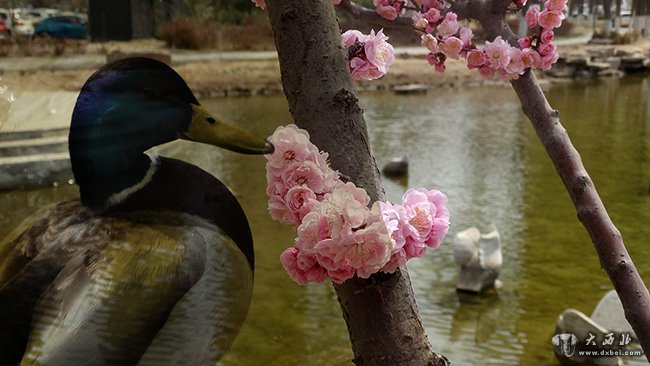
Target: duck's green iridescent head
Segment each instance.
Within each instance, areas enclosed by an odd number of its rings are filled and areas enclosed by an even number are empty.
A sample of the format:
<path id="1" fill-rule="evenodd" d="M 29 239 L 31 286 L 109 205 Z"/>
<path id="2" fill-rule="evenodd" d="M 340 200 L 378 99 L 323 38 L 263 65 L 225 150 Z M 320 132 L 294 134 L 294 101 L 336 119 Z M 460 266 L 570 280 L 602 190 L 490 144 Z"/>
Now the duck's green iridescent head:
<path id="1" fill-rule="evenodd" d="M 219 146 L 236 152 L 254 154 L 265 154 L 273 151 L 273 146 L 264 139 L 244 130 L 228 125 L 203 108 L 182 78 L 166 64 L 149 58 L 136 57 L 120 60 L 106 65 L 93 74 L 86 82 L 81 91 L 73 112 L 69 140 L 69 146 L 73 172 L 81 191 L 82 201 L 89 205 L 98 205 L 109 195 L 131 186 L 142 179 L 151 161 L 143 152 L 152 147 L 181 138 Z"/>

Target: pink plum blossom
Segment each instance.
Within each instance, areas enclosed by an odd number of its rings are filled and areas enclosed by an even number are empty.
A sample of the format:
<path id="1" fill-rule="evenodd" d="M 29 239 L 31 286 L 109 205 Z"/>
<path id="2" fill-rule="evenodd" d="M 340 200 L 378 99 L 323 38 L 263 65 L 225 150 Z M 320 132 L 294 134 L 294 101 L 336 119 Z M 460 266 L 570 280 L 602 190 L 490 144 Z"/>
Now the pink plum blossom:
<path id="1" fill-rule="evenodd" d="M 469 68 L 471 69 L 480 67 L 486 64 L 487 60 L 485 53 L 477 49 L 472 49 L 474 50 L 469 51 L 466 57 L 467 63 Z"/>
<path id="2" fill-rule="evenodd" d="M 366 36 L 364 34 L 357 30 L 348 30 L 342 34 L 342 40 L 344 45 L 347 46 L 351 46 L 355 44 L 358 41 L 362 43 Z"/>
<path id="3" fill-rule="evenodd" d="M 551 43 L 554 39 L 554 33 L 552 29 L 550 28 L 543 28 L 540 33 L 540 39 L 541 43 Z"/>
<path id="4" fill-rule="evenodd" d="M 303 285 L 309 282 L 322 282 L 327 278 L 327 274 L 324 268 L 320 267 L 313 258 L 303 257 L 298 249 L 294 247 L 289 247 L 280 255 L 280 260 L 286 272 L 288 273 L 292 280 L 301 285 Z M 312 263 L 309 267 L 308 263 Z"/>
<path id="5" fill-rule="evenodd" d="M 431 8 L 421 15 L 421 16 L 428 21 L 429 25 L 426 29 L 426 32 L 430 33 L 434 30 L 434 25 L 439 22 L 442 17 L 439 9 L 435 8 Z"/>
<path id="6" fill-rule="evenodd" d="M 437 53 L 431 53 L 427 54 L 426 59 L 429 64 L 434 66 L 436 71 L 439 72 L 444 72 L 446 68 L 444 64 L 446 57 L 443 53 L 439 52 Z"/>
<path id="7" fill-rule="evenodd" d="M 436 208 L 433 225 L 432 229 L 428 238 L 427 237 L 426 245 L 431 248 L 436 248 L 440 246 L 448 231 L 449 225 L 449 211 L 447 207 L 447 197 L 440 190 L 427 190 L 423 188 L 419 188 L 420 191 L 426 191 L 427 198 Z"/>
<path id="8" fill-rule="evenodd" d="M 388 20 L 394 20 L 398 17 L 399 13 L 397 9 L 391 6 L 380 6 L 376 8 L 376 12 L 382 17 Z"/>
<path id="9" fill-rule="evenodd" d="M 386 42 L 389 38 L 383 34 L 383 30 L 378 31 L 376 35 L 372 29 L 365 42 L 365 51 L 368 61 L 376 67 L 382 75 L 386 73 L 394 61 L 394 50 L 392 45 Z"/>
<path id="10" fill-rule="evenodd" d="M 267 155 L 266 174 L 268 187 L 266 191 L 269 198 L 269 212 L 272 218 L 283 223 L 297 225 L 309 209 L 312 200 L 330 192 L 338 181 L 338 173 L 331 169 L 327 162 L 327 154 L 319 152 L 317 148 L 310 142 L 308 133 L 294 125 L 289 125 L 285 127 L 279 127 L 269 139 L 276 146 L 274 154 Z"/>
<path id="11" fill-rule="evenodd" d="M 548 10 L 555 11 L 563 11 L 567 4 L 567 0 L 546 0 L 544 4 L 544 8 Z"/>
<path id="12" fill-rule="evenodd" d="M 320 165 L 312 161 L 307 160 L 302 162 L 298 161 L 288 165 L 286 169 L 282 174 L 281 178 L 287 190 L 294 186 L 306 186 L 317 194 L 324 194 L 331 190 L 336 182 L 333 178 L 339 178 L 336 176 L 327 177 L 327 170 L 322 169 Z"/>
<path id="13" fill-rule="evenodd" d="M 444 19 L 440 24 L 437 29 L 438 31 L 438 35 L 443 38 L 451 36 L 456 34 L 460 27 L 457 21 L 457 15 L 452 12 L 447 12 Z"/>
<path id="14" fill-rule="evenodd" d="M 436 190 L 428 191 L 422 187 L 418 189 L 409 189 L 404 193 L 402 201 L 402 206 L 404 210 L 401 227 L 402 233 L 406 240 L 405 249 L 408 256 L 412 257 L 419 256 L 423 253 L 425 245 L 434 248 L 439 246 L 448 229 L 449 221 L 449 215 L 446 205 L 446 198 L 443 194 Z"/>
<path id="15" fill-rule="evenodd" d="M 394 272 L 396 268 L 405 264 L 407 259 L 405 250 L 403 249 L 406 241 L 402 234 L 401 225 L 401 218 L 403 215 L 403 207 L 400 205 L 394 205 L 389 202 L 380 202 L 381 215 L 391 240 L 391 258 L 381 270 L 388 273 Z"/>
<path id="16" fill-rule="evenodd" d="M 491 68 L 487 66 L 482 66 L 478 68 L 479 74 L 485 78 L 492 78 L 494 75 L 494 70 Z"/>
<path id="17" fill-rule="evenodd" d="M 332 0 L 332 2 L 334 5 L 338 5 L 340 4 L 342 0 Z"/>
<path id="18" fill-rule="evenodd" d="M 468 49 L 472 47 L 473 31 L 468 27 L 461 27 L 459 33 L 459 37 L 462 42 L 463 47 Z"/>
<path id="19" fill-rule="evenodd" d="M 446 207 L 447 197 L 439 191 L 421 188 L 417 189 L 410 189 L 404 194 L 400 205 L 387 202 L 380 203 L 382 218 L 390 236 L 392 245 L 391 258 L 381 271 L 393 272 L 395 268 L 404 264 L 408 259 L 423 255 L 427 247 L 436 248 L 440 245 L 448 230 L 449 224 L 449 213 Z"/>
<path id="20" fill-rule="evenodd" d="M 299 129 L 296 125 L 291 124 L 285 127 L 278 127 L 270 138 L 275 148 L 274 154 L 269 155 L 265 155 L 267 162 L 267 169 L 274 177 L 280 177 L 289 165 L 296 161 L 311 161 L 321 163 L 328 158 L 326 153 L 320 154 L 318 150 L 309 140 L 309 134 L 304 130 Z"/>
<path id="21" fill-rule="evenodd" d="M 376 12 L 382 17 L 389 20 L 393 20 L 397 18 L 403 9 L 404 4 L 405 0 L 372 0 L 376 8 Z"/>
<path id="22" fill-rule="evenodd" d="M 458 59 L 463 47 L 462 41 L 458 38 L 453 36 L 445 39 L 444 42 L 440 43 L 439 47 L 441 52 L 445 53 L 446 56 L 454 59 Z"/>
<path id="23" fill-rule="evenodd" d="M 541 62 L 541 57 L 537 51 L 533 49 L 529 48 L 524 48 L 521 53 L 521 57 L 522 61 L 526 67 L 534 68 L 538 68 L 540 66 Z"/>
<path id="24" fill-rule="evenodd" d="M 294 186 L 289 189 L 284 198 L 285 206 L 288 210 L 293 218 L 293 224 L 297 225 L 301 222 L 305 215 L 309 212 L 316 201 L 316 195 L 313 190 L 305 186 Z"/>
<path id="25" fill-rule="evenodd" d="M 383 34 L 383 30 L 378 31 L 376 35 L 373 29 L 369 35 L 364 35 L 355 30 L 349 30 L 342 34 L 343 44 L 347 46 L 353 46 L 358 42 L 363 44 L 363 48 L 358 50 L 352 54 L 349 63 L 350 72 L 353 80 L 357 80 L 361 79 L 372 80 L 376 79 L 387 73 L 389 68 L 394 63 L 394 49 L 387 41 L 388 37 Z"/>
<path id="26" fill-rule="evenodd" d="M 558 60 L 559 56 L 557 52 L 552 52 L 545 55 L 542 55 L 539 67 L 543 70 L 549 70 L 556 61 Z"/>
<path id="27" fill-rule="evenodd" d="M 556 28 L 560 26 L 564 18 L 564 14 L 560 11 L 549 10 L 545 10 L 539 13 L 538 20 L 538 24 L 543 28 Z"/>
<path id="28" fill-rule="evenodd" d="M 528 28 L 532 29 L 538 26 L 538 18 L 539 17 L 540 9 L 539 5 L 535 4 L 536 5 L 531 5 L 528 9 L 525 15 L 525 18 Z"/>
<path id="29" fill-rule="evenodd" d="M 363 228 L 353 232 L 343 238 L 339 241 L 331 241 L 324 244 L 319 244 L 317 248 L 320 255 L 327 257 L 334 263 L 344 263 L 344 268 L 349 267 L 353 269 L 359 277 L 366 278 L 380 270 L 390 259 L 391 251 L 391 243 L 390 238 L 387 233 L 386 228 L 382 221 L 376 221 Z"/>
<path id="30" fill-rule="evenodd" d="M 511 47 L 508 42 L 502 39 L 500 35 L 492 42 L 486 41 L 486 45 L 484 51 L 491 64 L 493 68 L 502 68 L 506 66 L 510 62 L 510 58 L 509 51 Z"/>
<path id="31" fill-rule="evenodd" d="M 404 237 L 409 241 L 424 242 L 428 236 L 432 228 L 436 208 L 428 199 L 425 192 L 413 189 L 409 189 L 404 193 L 402 202 L 405 212 L 403 219 L 405 224 L 402 229 Z"/>
<path id="32" fill-rule="evenodd" d="M 515 79 L 519 75 L 523 73 L 526 68 L 526 66 L 522 59 L 522 51 L 517 48 L 511 48 L 510 53 L 510 60 L 507 66 L 504 68 L 507 74 L 512 75 Z"/>
<path id="33" fill-rule="evenodd" d="M 518 39 L 518 44 L 521 48 L 522 49 L 528 48 L 532 46 L 533 39 L 532 38 L 533 37 L 528 37 L 523 37 Z"/>
<path id="34" fill-rule="evenodd" d="M 543 57 L 547 55 L 556 53 L 557 47 L 552 43 L 541 43 L 538 47 L 538 51 L 541 56 Z"/>

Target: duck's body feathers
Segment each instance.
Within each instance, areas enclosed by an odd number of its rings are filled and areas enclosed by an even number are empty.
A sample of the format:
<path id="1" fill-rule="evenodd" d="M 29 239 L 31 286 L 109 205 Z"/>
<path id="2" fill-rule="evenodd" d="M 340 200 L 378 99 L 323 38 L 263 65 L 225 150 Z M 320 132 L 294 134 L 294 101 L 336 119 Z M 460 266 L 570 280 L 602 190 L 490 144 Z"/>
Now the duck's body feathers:
<path id="1" fill-rule="evenodd" d="M 0 365 L 34 364 L 39 365 L 214 365 L 231 343 L 243 322 L 250 303 L 254 262 L 252 237 L 246 216 L 232 193 L 215 177 L 195 166 L 175 159 L 153 157 L 144 152 L 153 147 L 179 138 L 211 144 L 242 153 L 261 154 L 274 152 L 272 144 L 248 132 L 226 124 L 201 106 L 181 77 L 167 65 L 148 58 L 130 58 L 105 65 L 88 79 L 80 93 L 72 115 L 69 144 L 72 169 L 80 191 L 80 200 L 67 201 L 42 210 L 19 227 L 0 243 Z"/>
<path id="2" fill-rule="evenodd" d="M 2 248 L 12 248 L 19 261 L 3 262 L 0 295 L 0 315 L 2 324 L 15 329 L 13 335 L 5 331 L 0 344 L 0 349 L 21 350 L 20 343 L 25 344 L 25 353 L 19 352 L 1 364 L 16 364 L 19 359 L 49 365 L 91 364 L 96 365 L 173 364 L 180 361 L 213 362 L 224 352 L 245 316 L 249 301 L 252 280 L 246 259 L 224 232 L 206 221 L 193 215 L 165 211 L 132 213 L 133 217 L 107 217 L 95 214 L 77 201 L 68 201 L 44 210 L 42 218 L 10 243 L 3 243 Z M 47 231 L 60 233 L 57 238 L 48 237 Z M 35 232 L 42 232 L 41 240 L 33 240 Z M 228 278 L 237 278 L 236 290 Z M 31 320 L 20 315 L 31 313 Z M 33 289 L 31 293 L 22 293 L 26 289 Z M 27 262 L 20 269 L 19 262 Z"/>

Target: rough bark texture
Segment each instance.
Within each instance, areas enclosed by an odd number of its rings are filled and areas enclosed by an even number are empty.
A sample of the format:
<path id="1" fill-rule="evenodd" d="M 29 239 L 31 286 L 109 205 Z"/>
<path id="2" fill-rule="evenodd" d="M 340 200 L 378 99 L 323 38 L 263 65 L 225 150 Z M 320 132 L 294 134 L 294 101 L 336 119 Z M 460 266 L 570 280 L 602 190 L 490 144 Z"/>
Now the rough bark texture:
<path id="1" fill-rule="evenodd" d="M 625 247 L 621 234 L 611 221 L 590 177 L 584 167 L 579 154 L 573 146 L 566 131 L 561 124 L 558 111 L 552 109 L 548 103 L 532 72 L 528 70 L 523 76 L 511 83 L 521 102 L 524 112 L 529 118 L 563 182 L 576 208 L 578 218 L 582 223 L 589 235 L 599 256 L 601 265 L 607 273 L 622 302 L 627 319 L 632 326 L 647 357 L 650 357 L 650 295 Z"/>
<path id="2" fill-rule="evenodd" d="M 328 0 L 315 1 L 293 0 L 268 0 L 267 5 L 279 57 L 283 85 L 292 115 L 297 125 L 309 131 L 312 141 L 321 149 L 329 153 L 332 166 L 358 186 L 365 188 L 373 201 L 383 198 L 383 191 L 378 170 L 369 144 L 365 122 L 354 91 L 341 44 L 340 32 L 332 3 Z M 355 278 L 335 287 L 350 336 L 355 365 L 447 365 L 448 361 L 442 356 L 432 352 L 420 320 L 407 271 L 398 271 L 394 274 L 375 275 L 366 280 Z"/>

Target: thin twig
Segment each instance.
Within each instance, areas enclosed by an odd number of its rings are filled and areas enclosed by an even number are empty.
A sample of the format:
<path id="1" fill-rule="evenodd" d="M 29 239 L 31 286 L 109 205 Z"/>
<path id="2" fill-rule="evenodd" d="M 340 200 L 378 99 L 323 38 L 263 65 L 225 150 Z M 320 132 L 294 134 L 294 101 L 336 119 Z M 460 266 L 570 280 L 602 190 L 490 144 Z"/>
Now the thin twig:
<path id="1" fill-rule="evenodd" d="M 387 28 L 399 29 L 412 28 L 412 21 L 409 17 L 403 16 L 399 17 L 393 21 L 390 21 L 380 16 L 374 9 L 370 9 L 357 4 L 350 0 L 343 0 L 336 8 L 349 14 L 355 18 L 369 23 L 378 25 Z"/>

